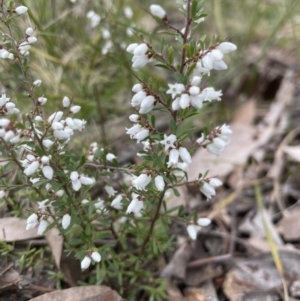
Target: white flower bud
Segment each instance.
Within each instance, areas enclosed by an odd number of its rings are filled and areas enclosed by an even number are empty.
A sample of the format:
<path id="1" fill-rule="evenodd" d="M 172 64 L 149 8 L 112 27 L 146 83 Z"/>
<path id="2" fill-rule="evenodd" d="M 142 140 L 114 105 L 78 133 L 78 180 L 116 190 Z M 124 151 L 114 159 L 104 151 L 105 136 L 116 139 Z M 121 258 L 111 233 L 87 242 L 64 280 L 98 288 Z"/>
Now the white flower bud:
<path id="1" fill-rule="evenodd" d="M 86 269 L 90 266 L 91 262 L 91 258 L 87 256 L 85 256 L 83 260 L 81 262 L 81 268 L 82 270 Z"/>
<path id="2" fill-rule="evenodd" d="M 151 180 L 151 176 L 146 174 L 142 174 L 136 178 L 133 181 L 132 179 L 132 184 L 136 189 L 141 190 L 145 190 L 145 187 L 149 184 Z"/>
<path id="3" fill-rule="evenodd" d="M 41 85 L 42 81 L 39 79 L 38 79 L 34 81 L 33 84 L 33 85 L 37 87 Z"/>
<path id="4" fill-rule="evenodd" d="M 33 29 L 30 27 L 26 29 L 26 35 L 31 36 L 33 33 Z"/>
<path id="5" fill-rule="evenodd" d="M 54 142 L 49 139 L 46 139 L 42 141 L 44 147 L 45 146 L 46 148 L 50 148 L 53 144 Z"/>
<path id="6" fill-rule="evenodd" d="M 95 179 L 93 178 L 88 177 L 84 176 L 80 176 L 79 181 L 80 179 L 81 184 L 86 185 L 91 185 L 95 183 Z"/>
<path id="7" fill-rule="evenodd" d="M 101 260 L 101 256 L 98 252 L 94 251 L 91 255 L 92 259 L 96 262 L 100 262 Z"/>
<path id="8" fill-rule="evenodd" d="M 202 230 L 201 229 L 201 227 L 197 225 L 193 224 L 187 226 L 187 231 L 191 239 L 196 240 L 198 231 Z"/>
<path id="9" fill-rule="evenodd" d="M 115 158 L 116 160 L 116 156 L 114 154 L 110 153 L 109 152 L 106 156 L 106 160 L 112 162 Z"/>
<path id="10" fill-rule="evenodd" d="M 74 114 L 80 111 L 81 107 L 77 105 L 76 106 L 72 106 L 70 109 L 70 112 Z"/>
<path id="11" fill-rule="evenodd" d="M 129 116 L 129 120 L 132 122 L 138 122 L 139 119 L 139 115 L 135 114 L 132 114 Z"/>
<path id="12" fill-rule="evenodd" d="M 37 170 L 39 166 L 40 165 L 38 161 L 34 161 L 32 162 L 25 168 L 24 173 L 25 174 L 28 176 L 29 176 L 35 173 Z"/>
<path id="13" fill-rule="evenodd" d="M 143 89 L 142 90 L 142 85 L 139 83 L 138 83 L 134 85 L 132 89 L 132 91 L 136 93 L 142 91 Z"/>
<path id="14" fill-rule="evenodd" d="M 110 197 L 116 195 L 114 194 L 118 192 L 114 190 L 113 187 L 106 185 L 104 188 L 107 193 L 109 196 Z"/>
<path id="15" fill-rule="evenodd" d="M 38 235 L 42 235 L 45 231 L 48 226 L 48 222 L 45 220 L 41 220 L 39 224 L 37 233 Z"/>
<path id="16" fill-rule="evenodd" d="M 65 107 L 65 108 L 70 106 L 70 99 L 66 96 L 65 95 L 62 101 L 63 107 Z"/>
<path id="17" fill-rule="evenodd" d="M 35 37 L 28 37 L 27 40 L 29 44 L 33 44 L 37 42 L 37 38 Z"/>
<path id="18" fill-rule="evenodd" d="M 208 218 L 200 218 L 197 220 L 197 224 L 200 226 L 206 227 L 207 226 L 211 224 L 211 220 Z"/>
<path id="19" fill-rule="evenodd" d="M 0 199 L 2 199 L 6 194 L 6 193 L 4 190 L 0 190 Z"/>
<path id="20" fill-rule="evenodd" d="M 46 178 L 50 180 L 53 178 L 53 171 L 52 167 L 47 165 L 48 166 L 43 166 L 42 170 L 43 174 L 45 177 Z"/>
<path id="21" fill-rule="evenodd" d="M 65 214 L 63 217 L 62 221 L 62 225 L 63 229 L 67 229 L 69 226 L 71 222 L 71 216 L 69 214 Z"/>
<path id="22" fill-rule="evenodd" d="M 28 10 L 29 9 L 25 6 L 19 6 L 15 8 L 15 12 L 19 15 L 26 13 Z"/>
<path id="23" fill-rule="evenodd" d="M 152 14 L 153 15 L 161 19 L 165 18 L 166 17 L 166 13 L 164 9 L 159 5 L 156 5 L 154 4 L 150 6 L 150 10 Z"/>
<path id="24" fill-rule="evenodd" d="M 223 54 L 231 52 L 236 50 L 237 48 L 238 47 L 234 44 L 229 42 L 223 42 L 219 44 L 216 48 L 222 52 Z"/>
<path id="25" fill-rule="evenodd" d="M 49 116 L 48 121 L 50 123 L 54 122 L 55 121 L 60 121 L 63 115 L 63 112 L 62 111 L 58 111 Z"/>
<path id="26" fill-rule="evenodd" d="M 34 228 L 38 223 L 38 217 L 36 213 L 31 214 L 28 218 L 27 221 L 26 231 L 27 230 Z"/>
<path id="27" fill-rule="evenodd" d="M 111 206 L 112 207 L 118 210 L 121 210 L 123 207 L 123 205 L 121 201 L 122 201 L 122 195 L 119 195 L 112 201 Z"/>

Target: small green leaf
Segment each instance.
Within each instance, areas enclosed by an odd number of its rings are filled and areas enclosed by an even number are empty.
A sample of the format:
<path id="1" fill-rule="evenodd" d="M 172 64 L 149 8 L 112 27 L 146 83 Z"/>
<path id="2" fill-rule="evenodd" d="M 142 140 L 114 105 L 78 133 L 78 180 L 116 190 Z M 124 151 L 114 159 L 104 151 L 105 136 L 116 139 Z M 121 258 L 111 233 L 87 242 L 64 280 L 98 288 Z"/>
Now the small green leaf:
<path id="1" fill-rule="evenodd" d="M 176 123 L 174 119 L 171 119 L 169 125 L 169 126 L 171 130 L 172 134 L 176 134 L 176 132 L 177 128 Z"/>

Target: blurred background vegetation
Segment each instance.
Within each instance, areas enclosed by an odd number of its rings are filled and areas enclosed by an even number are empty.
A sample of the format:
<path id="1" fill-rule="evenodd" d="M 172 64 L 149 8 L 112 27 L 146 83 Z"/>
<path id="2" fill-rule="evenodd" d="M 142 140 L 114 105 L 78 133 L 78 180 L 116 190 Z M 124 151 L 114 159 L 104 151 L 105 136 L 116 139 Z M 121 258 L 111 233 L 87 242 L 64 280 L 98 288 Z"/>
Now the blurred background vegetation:
<path id="1" fill-rule="evenodd" d="M 138 34 L 142 34 L 146 40 L 154 42 L 162 36 L 156 33 L 161 28 L 146 12 L 153 1 L 119 0 L 114 1 L 102 0 L 86 0 L 68 1 L 48 0 L 30 1 L 20 0 L 18 4 L 29 6 L 28 16 L 19 17 L 18 21 L 24 30 L 15 29 L 21 40 L 28 25 L 35 28 L 38 40 L 29 57 L 32 80 L 39 78 L 44 82 L 36 91 L 37 96 L 44 95 L 48 100 L 46 110 L 51 112 L 61 104 L 62 97 L 67 95 L 73 102 L 82 106 L 81 117 L 87 119 L 90 125 L 94 125 L 89 141 L 105 137 L 99 126 L 115 120 L 119 123 L 126 120 L 130 112 L 131 87 L 136 80 L 131 69 L 131 56 L 125 50 L 128 44 L 140 41 Z M 261 48 L 261 58 L 272 48 L 288 49 L 300 58 L 300 51 L 296 46 L 299 42 L 300 23 L 299 0 L 210 0 L 205 2 L 204 11 L 208 14 L 199 31 L 199 35 L 207 34 L 207 43 L 215 34 L 220 40 L 228 39 L 238 45 L 238 51 L 227 58 L 229 69 L 222 72 L 214 72 L 208 80 L 217 90 L 229 85 L 233 86 L 238 84 L 246 68 L 250 47 L 255 45 Z M 0 89 L 13 98 L 17 98 L 19 108 L 27 106 L 25 91 L 15 79 L 20 77 L 17 64 L 2 61 L 0 67 Z M 184 20 L 178 9 L 181 5 L 171 1 L 157 2 L 165 7 L 172 24 L 182 29 Z M 217 119 L 221 116 L 222 121 L 229 121 L 231 109 L 221 103 L 213 106 L 213 116 Z M 145 81 L 151 76 L 165 76 L 164 70 L 160 73 L 148 67 L 133 73 Z M 101 16 L 99 24 L 93 28 L 87 15 L 90 10 Z M 124 12 L 129 6 L 133 11 L 132 17 L 125 17 Z M 205 120 L 206 112 L 204 108 L 202 116 Z M 115 130 L 112 126 L 107 130 Z"/>

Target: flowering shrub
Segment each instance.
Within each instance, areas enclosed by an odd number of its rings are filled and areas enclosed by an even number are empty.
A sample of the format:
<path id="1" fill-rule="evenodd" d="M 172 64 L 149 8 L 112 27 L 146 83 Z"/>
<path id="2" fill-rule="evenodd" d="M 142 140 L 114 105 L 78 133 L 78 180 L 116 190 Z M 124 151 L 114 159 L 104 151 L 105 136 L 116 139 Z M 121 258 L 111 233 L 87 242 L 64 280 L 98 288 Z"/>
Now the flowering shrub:
<path id="1" fill-rule="evenodd" d="M 54 227 L 58 228 L 66 243 L 66 252 L 73 252 L 81 262 L 81 269 L 88 269 L 91 264 L 100 262 L 101 278 L 98 274 L 98 283 L 117 277 L 119 293 L 134 294 L 139 287 L 138 283 L 156 299 L 163 297 L 160 280 L 154 279 L 151 269 L 144 268 L 155 264 L 155 259 L 161 254 L 169 251 L 174 245 L 174 238 L 168 236 L 169 225 L 173 217 L 186 224 L 187 233 L 191 239 L 196 239 L 198 231 L 209 224 L 209 220 L 205 218 L 198 219 L 196 215 L 182 216 L 182 208 L 168 208 L 167 201 L 170 190 L 178 196 L 177 187 L 187 184 L 187 170 L 192 161 L 191 155 L 196 148 L 202 147 L 214 155 L 220 155 L 229 142 L 230 128 L 225 124 L 207 130 L 193 142 L 192 149 L 185 146 L 188 135 L 179 133 L 178 129 L 182 122 L 194 116 L 208 102 L 221 100 L 222 92 L 206 85 L 206 78 L 215 70 L 226 70 L 224 55 L 236 49 L 235 45 L 228 41 L 217 40 L 207 45 L 205 39 L 197 36 L 197 30 L 205 17 L 201 0 L 180 1 L 180 9 L 186 20 L 184 29 L 174 27 L 166 11 L 158 4 L 151 5 L 149 13 L 163 26 L 174 39 L 170 41 L 170 45 L 163 45 L 160 51 L 145 38 L 131 30 L 137 42 L 126 46 L 126 51 L 132 55 L 132 67 L 135 72 L 150 65 L 165 70 L 173 80 L 155 85 L 154 81 L 138 80 L 133 86 L 131 104 L 134 113 L 129 116 L 132 126 L 125 129 L 129 139 L 135 140 L 141 147 L 137 154 L 140 158 L 140 164 L 119 167 L 118 157 L 96 142 L 92 142 L 85 153 L 77 155 L 69 147 L 75 132 L 85 131 L 86 121 L 75 116 L 82 108 L 67 96 L 62 96 L 61 106 L 47 117 L 43 109 L 48 99 L 39 93 L 39 87 L 44 83 L 39 79 L 32 79 L 28 67 L 31 45 L 39 42 L 32 27 L 21 28 L 22 36 L 18 39 L 12 27 L 28 10 L 26 6 L 8 7 L 2 1 L 0 17 L 3 24 L 3 43 L 0 47 L 0 60 L 8 60 L 19 65 L 22 76 L 21 86 L 28 94 L 27 111 L 19 110 L 14 99 L 4 91 L 0 99 L 0 133 L 2 156 L 5 162 L 3 170 L 16 172 L 18 176 L 18 186 L 7 178 L 1 177 L 0 198 L 7 198 L 18 191 L 26 190 L 31 205 L 27 218 L 27 229 L 37 228 L 37 233 L 42 234 Z M 198 179 L 193 182 L 209 200 L 216 194 L 216 188 L 223 184 L 219 179 L 200 174 Z M 161 133 L 156 126 L 156 111 L 160 111 L 169 122 L 169 130 Z M 90 190 L 95 184 L 104 186 L 104 195 L 91 200 Z M 94 29 L 102 18 L 92 10 L 86 15 Z M 123 181 L 116 185 L 115 174 L 123 174 Z M 108 41 L 101 54 L 106 54 L 112 46 Z M 102 31 L 103 36 L 109 39 L 110 31 Z M 108 243 L 95 244 L 99 239 Z M 128 7 L 125 15 L 132 13 Z"/>

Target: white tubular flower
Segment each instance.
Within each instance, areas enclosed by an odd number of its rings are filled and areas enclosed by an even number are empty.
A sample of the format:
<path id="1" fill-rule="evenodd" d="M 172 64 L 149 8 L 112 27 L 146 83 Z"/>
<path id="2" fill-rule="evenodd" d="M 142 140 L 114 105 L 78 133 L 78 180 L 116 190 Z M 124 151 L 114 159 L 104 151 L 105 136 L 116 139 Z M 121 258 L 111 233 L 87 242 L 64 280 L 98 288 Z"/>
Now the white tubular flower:
<path id="1" fill-rule="evenodd" d="M 70 106 L 70 99 L 66 96 L 65 95 L 62 101 L 63 107 L 67 108 L 68 107 Z"/>
<path id="2" fill-rule="evenodd" d="M 56 138 L 60 140 L 65 140 L 69 138 L 70 138 L 71 134 L 70 135 L 70 131 L 64 130 L 54 130 L 53 134 L 55 138 Z"/>
<path id="3" fill-rule="evenodd" d="M 62 111 L 58 111 L 54 113 L 48 117 L 47 121 L 50 123 L 55 122 L 53 121 L 57 122 L 60 121 L 63 116 L 63 112 Z"/>
<path id="4" fill-rule="evenodd" d="M 224 54 L 234 51 L 238 48 L 237 47 L 235 44 L 228 42 L 223 42 L 221 43 L 215 48 L 219 50 Z"/>
<path id="5" fill-rule="evenodd" d="M 90 266 L 91 262 L 91 258 L 87 256 L 85 256 L 83 260 L 81 262 L 81 268 L 82 270 L 86 269 Z"/>
<path id="6" fill-rule="evenodd" d="M 166 17 L 166 13 L 164 9 L 159 5 L 154 4 L 150 6 L 150 10 L 152 15 L 161 19 L 164 19 Z"/>
<path id="7" fill-rule="evenodd" d="M 123 198 L 121 194 L 120 194 L 116 196 L 113 200 L 111 204 L 111 207 L 116 208 L 114 209 L 120 210 L 124 207 L 123 206 L 122 200 Z"/>
<path id="8" fill-rule="evenodd" d="M 95 179 L 93 178 L 88 177 L 84 175 L 81 175 L 79 179 L 81 183 L 81 184 L 89 186 L 87 185 L 93 185 L 95 183 Z"/>
<path id="9" fill-rule="evenodd" d="M 126 213 L 128 214 L 130 213 L 134 213 L 135 216 L 140 217 L 141 215 L 141 210 L 142 210 L 144 206 L 144 202 L 137 199 L 138 198 L 133 198 L 127 209 Z"/>
<path id="10" fill-rule="evenodd" d="M 180 147 L 179 150 L 179 155 L 182 160 L 188 164 L 190 164 L 192 161 L 191 156 L 187 149 L 183 147 Z"/>
<path id="11" fill-rule="evenodd" d="M 210 185 L 215 188 L 216 187 L 218 187 L 222 185 L 223 184 L 219 179 L 215 178 L 210 178 L 209 181 L 209 185 Z"/>
<path id="12" fill-rule="evenodd" d="M 189 94 L 184 93 L 183 95 L 182 93 L 179 101 L 179 104 L 182 109 L 184 109 L 188 107 L 189 107 L 190 103 L 190 98 Z"/>
<path id="13" fill-rule="evenodd" d="M 109 196 L 109 197 L 113 196 L 118 192 L 114 190 L 112 186 L 110 186 L 106 185 L 104 188 L 107 193 Z"/>
<path id="14" fill-rule="evenodd" d="M 140 114 L 144 114 L 148 113 L 153 110 L 155 99 L 152 95 L 150 95 L 143 99 L 143 100 L 141 104 L 141 107 L 139 111 Z"/>
<path id="15" fill-rule="evenodd" d="M 144 66 L 149 62 L 149 58 L 147 54 L 148 50 L 148 48 L 147 44 L 143 43 L 137 46 L 132 44 L 127 47 L 127 51 L 130 52 L 132 51 L 134 55 L 132 59 L 133 65 L 132 63 L 132 68 L 140 68 Z"/>
<path id="16" fill-rule="evenodd" d="M 132 68 L 136 69 L 144 67 L 149 61 L 149 59 L 147 55 L 145 54 L 143 55 L 137 55 L 139 56 L 135 55 L 132 59 Z"/>
<path id="17" fill-rule="evenodd" d="M 149 136 L 149 131 L 148 129 L 142 128 L 138 133 L 133 136 L 134 137 L 132 138 L 137 140 L 137 143 L 139 143 L 143 140 Z"/>
<path id="18" fill-rule="evenodd" d="M 200 218 L 197 220 L 197 224 L 202 227 L 205 227 L 211 224 L 211 220 L 208 218 Z"/>
<path id="19" fill-rule="evenodd" d="M 40 164 L 36 159 L 35 161 L 31 162 L 24 170 L 24 174 L 28 176 L 30 176 L 34 174 L 38 169 Z"/>
<path id="20" fill-rule="evenodd" d="M 38 235 L 42 235 L 45 231 L 49 224 L 46 220 L 45 221 L 44 219 L 40 221 L 39 224 L 37 232 Z"/>
<path id="21" fill-rule="evenodd" d="M 213 139 L 212 143 L 208 144 L 206 147 L 207 151 L 217 156 L 219 156 L 224 150 L 227 143 L 225 142 L 221 139 L 217 137 Z"/>
<path id="22" fill-rule="evenodd" d="M 72 173 L 71 171 L 70 178 L 72 183 L 72 187 L 74 191 L 78 191 L 81 187 L 81 181 L 79 179 L 79 175 L 77 171 L 73 171 Z"/>
<path id="23" fill-rule="evenodd" d="M 43 174 L 45 177 L 46 178 L 50 180 L 53 178 L 53 172 L 54 174 L 52 167 L 47 165 L 48 166 L 43 166 L 42 170 Z"/>
<path id="24" fill-rule="evenodd" d="M 15 12 L 19 15 L 26 13 L 28 10 L 29 9 L 25 6 L 19 6 L 15 8 Z"/>
<path id="25" fill-rule="evenodd" d="M 179 151 L 176 149 L 172 149 L 169 154 L 169 160 L 167 164 L 168 169 L 169 168 L 173 166 L 177 166 L 179 158 Z"/>
<path id="26" fill-rule="evenodd" d="M 170 89 L 166 91 L 166 94 L 171 94 L 172 99 L 173 99 L 178 95 L 180 95 L 184 90 L 185 92 L 185 88 L 184 85 L 179 83 L 174 83 L 176 84 L 168 84 L 169 88 Z"/>
<path id="27" fill-rule="evenodd" d="M 126 133 L 127 134 L 129 134 L 131 139 L 133 139 L 133 138 L 136 134 L 142 130 L 142 126 L 138 124 L 136 124 L 130 128 L 129 129 L 125 128 L 127 130 Z"/>
<path id="28" fill-rule="evenodd" d="M 134 50 L 136 49 L 139 44 L 137 43 L 133 43 L 129 45 L 128 46 L 126 49 L 126 51 L 132 54 L 134 54 Z"/>
<path id="29" fill-rule="evenodd" d="M 117 158 L 114 154 L 110 153 L 109 152 L 106 156 L 106 160 L 111 162 L 115 159 Z"/>
<path id="30" fill-rule="evenodd" d="M 4 190 L 0 190 L 0 199 L 2 199 L 6 194 L 6 193 Z"/>
<path id="31" fill-rule="evenodd" d="M 201 60 L 203 67 L 209 70 L 211 70 L 213 67 L 213 59 L 211 57 L 210 53 L 207 53 Z"/>
<path id="32" fill-rule="evenodd" d="M 192 240 L 196 240 L 198 231 L 202 230 L 201 229 L 201 227 L 197 225 L 193 224 L 187 226 L 187 231 L 189 235 Z"/>
<path id="33" fill-rule="evenodd" d="M 62 219 L 62 225 L 63 229 L 67 229 L 69 226 L 71 222 L 71 216 L 69 214 L 65 214 Z"/>
<path id="34" fill-rule="evenodd" d="M 206 199 L 211 199 L 212 196 L 215 196 L 216 192 L 213 186 L 206 182 L 204 182 L 200 189 L 200 191 L 208 198 Z"/>
<path id="35" fill-rule="evenodd" d="M 176 111 L 180 109 L 180 103 L 179 105 L 180 97 L 176 97 L 172 103 L 172 110 Z"/>
<path id="36" fill-rule="evenodd" d="M 222 91 L 215 91 L 213 87 L 208 87 L 202 90 L 201 94 L 204 99 L 204 101 L 209 101 L 216 100 L 220 101 L 222 99 L 220 98 L 222 95 Z"/>
<path id="37" fill-rule="evenodd" d="M 44 146 L 48 149 L 55 143 L 49 139 L 46 139 L 42 141 L 43 146 Z"/>
<path id="38" fill-rule="evenodd" d="M 213 69 L 216 70 L 226 70 L 228 67 L 224 61 L 222 60 L 218 61 L 215 61 L 213 64 Z"/>
<path id="39" fill-rule="evenodd" d="M 64 126 L 61 122 L 53 121 L 51 126 L 53 130 L 58 131 L 62 130 L 64 127 Z"/>
<path id="40" fill-rule="evenodd" d="M 144 91 L 140 91 L 136 93 L 133 97 L 131 101 L 131 103 L 132 107 L 136 107 L 140 106 L 142 102 L 147 96 L 145 92 Z"/>
<path id="41" fill-rule="evenodd" d="M 39 79 L 38 79 L 34 81 L 33 84 L 35 87 L 39 87 L 41 85 L 42 81 Z"/>
<path id="42" fill-rule="evenodd" d="M 198 109 L 202 108 L 204 99 L 201 94 L 194 96 L 190 96 L 190 101 L 192 106 Z"/>
<path id="43" fill-rule="evenodd" d="M 2 94 L 2 96 L 0 98 L 0 107 L 1 107 L 7 103 L 10 99 L 11 98 L 7 98 L 6 95 L 7 94 Z"/>
<path id="44" fill-rule="evenodd" d="M 155 177 L 155 185 L 158 191 L 163 191 L 165 187 L 165 183 L 164 180 L 162 176 L 159 175 Z"/>
<path id="45" fill-rule="evenodd" d="M 43 118 L 41 116 L 37 116 L 33 119 L 38 122 L 43 122 Z"/>
<path id="46" fill-rule="evenodd" d="M 92 252 L 91 256 L 94 261 L 96 262 L 100 262 L 101 260 L 101 256 L 98 252 L 94 251 L 95 252 Z"/>
<path id="47" fill-rule="evenodd" d="M 210 55 L 213 60 L 215 61 L 219 61 L 223 59 L 224 55 L 219 49 L 214 49 L 210 51 Z"/>
<path id="48" fill-rule="evenodd" d="M 27 230 L 31 229 L 37 226 L 38 224 L 38 217 L 36 213 L 31 214 L 28 218 L 27 221 L 26 231 Z"/>
<path id="49" fill-rule="evenodd" d="M 163 140 L 159 142 L 165 146 L 165 151 L 169 150 L 169 148 L 176 148 L 176 147 L 175 143 L 177 142 L 177 138 L 176 135 L 172 134 L 168 136 L 165 133 L 164 136 L 164 140 Z"/>
<path id="50" fill-rule="evenodd" d="M 151 175 L 143 174 L 142 174 L 136 178 L 133 181 L 132 179 L 132 184 L 136 189 L 141 190 L 145 190 L 145 188 L 151 181 Z"/>

